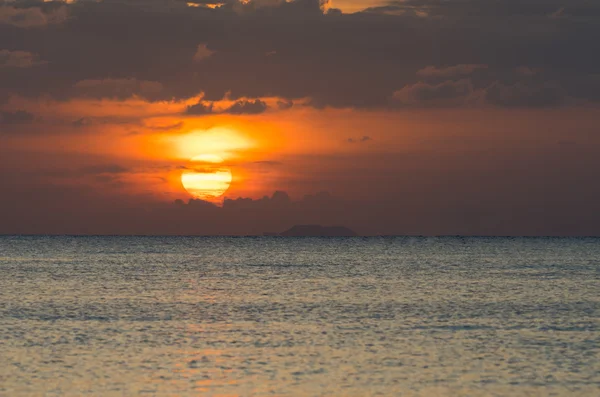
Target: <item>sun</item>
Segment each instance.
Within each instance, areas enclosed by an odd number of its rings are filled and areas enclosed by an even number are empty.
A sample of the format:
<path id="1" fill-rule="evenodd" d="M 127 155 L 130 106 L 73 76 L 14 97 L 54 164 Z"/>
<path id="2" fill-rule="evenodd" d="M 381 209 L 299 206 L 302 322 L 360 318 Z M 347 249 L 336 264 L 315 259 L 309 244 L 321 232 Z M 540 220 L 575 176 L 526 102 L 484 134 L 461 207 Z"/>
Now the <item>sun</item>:
<path id="1" fill-rule="evenodd" d="M 183 186 L 190 195 L 197 199 L 208 201 L 215 201 L 227 191 L 232 181 L 232 174 L 230 169 L 222 165 L 223 159 L 219 156 L 215 154 L 201 154 L 191 159 L 189 165 L 183 172 L 181 176 L 181 181 Z"/>

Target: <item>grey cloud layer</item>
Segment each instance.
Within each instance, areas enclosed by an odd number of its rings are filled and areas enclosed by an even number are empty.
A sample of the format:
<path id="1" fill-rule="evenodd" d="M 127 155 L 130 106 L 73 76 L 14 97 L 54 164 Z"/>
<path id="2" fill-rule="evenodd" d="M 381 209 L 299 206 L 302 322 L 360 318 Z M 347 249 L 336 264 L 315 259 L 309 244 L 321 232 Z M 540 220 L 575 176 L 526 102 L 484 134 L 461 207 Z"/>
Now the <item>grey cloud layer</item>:
<path id="1" fill-rule="evenodd" d="M 60 99 L 83 96 L 122 99 L 136 95 L 151 101 L 189 98 L 203 92 L 205 101 L 221 100 L 226 94 L 233 100 L 274 96 L 289 100 L 309 97 L 314 107 L 379 107 L 472 104 L 470 92 L 479 93 L 477 102 L 498 106 L 547 106 L 600 100 L 600 40 L 600 4 L 584 0 L 559 1 L 469 0 L 452 2 L 437 0 L 407 0 L 349 15 L 329 10 L 325 14 L 319 0 L 273 1 L 254 1 L 245 5 L 229 0 L 216 9 L 187 6 L 186 2 L 117 0 L 81 1 L 72 4 L 26 0 L 0 3 L 0 62 L 13 67 L 0 67 L 1 96 L 16 95 L 32 97 L 47 95 Z M 260 113 L 261 103 L 249 102 L 230 109 L 233 114 Z M 193 113 L 213 111 L 199 108 L 188 110 Z M 200 5 L 214 2 L 193 1 Z"/>

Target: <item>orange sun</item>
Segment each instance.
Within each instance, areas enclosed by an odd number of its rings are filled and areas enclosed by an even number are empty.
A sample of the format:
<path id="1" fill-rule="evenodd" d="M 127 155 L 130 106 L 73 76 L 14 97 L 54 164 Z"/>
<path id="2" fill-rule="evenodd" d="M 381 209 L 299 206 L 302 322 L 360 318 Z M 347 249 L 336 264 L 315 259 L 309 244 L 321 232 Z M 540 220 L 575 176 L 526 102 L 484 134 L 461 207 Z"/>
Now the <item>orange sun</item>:
<path id="1" fill-rule="evenodd" d="M 183 186 L 187 191 L 191 195 L 195 198 L 207 201 L 214 201 L 224 194 L 230 186 L 232 179 L 232 174 L 230 169 L 221 165 L 223 160 L 220 156 L 213 154 L 202 154 L 191 159 L 191 163 L 186 170 L 182 173 L 181 180 Z"/>

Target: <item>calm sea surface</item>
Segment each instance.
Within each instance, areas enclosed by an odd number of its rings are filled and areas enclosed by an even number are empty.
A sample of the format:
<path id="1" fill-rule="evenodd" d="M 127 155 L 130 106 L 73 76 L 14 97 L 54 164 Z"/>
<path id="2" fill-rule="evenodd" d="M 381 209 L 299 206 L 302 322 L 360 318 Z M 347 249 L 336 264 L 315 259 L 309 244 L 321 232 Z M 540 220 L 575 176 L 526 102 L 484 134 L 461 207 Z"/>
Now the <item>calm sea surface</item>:
<path id="1" fill-rule="evenodd" d="M 248 238 L 127 237 L 0 237 L 0 396 L 155 396 L 600 396 L 600 239 L 508 238 Z"/>

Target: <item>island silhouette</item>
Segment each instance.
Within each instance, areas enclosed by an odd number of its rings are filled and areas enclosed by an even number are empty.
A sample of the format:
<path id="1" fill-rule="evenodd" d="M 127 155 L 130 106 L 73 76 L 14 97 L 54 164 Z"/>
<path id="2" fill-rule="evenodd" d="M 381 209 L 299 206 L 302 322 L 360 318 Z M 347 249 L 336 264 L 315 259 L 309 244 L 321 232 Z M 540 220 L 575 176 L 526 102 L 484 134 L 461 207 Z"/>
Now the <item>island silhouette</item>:
<path id="1" fill-rule="evenodd" d="M 342 226 L 333 226 L 311 225 L 294 225 L 294 226 L 280 233 L 264 233 L 265 236 L 299 237 L 354 237 L 359 235 L 349 228 Z"/>

